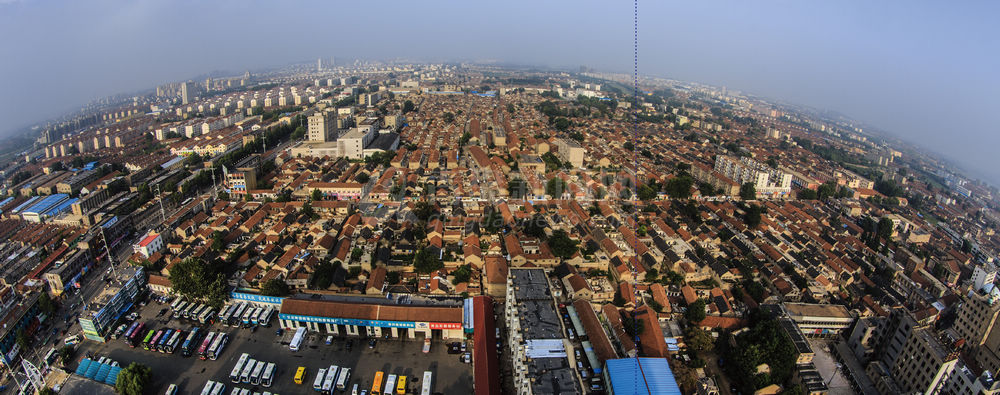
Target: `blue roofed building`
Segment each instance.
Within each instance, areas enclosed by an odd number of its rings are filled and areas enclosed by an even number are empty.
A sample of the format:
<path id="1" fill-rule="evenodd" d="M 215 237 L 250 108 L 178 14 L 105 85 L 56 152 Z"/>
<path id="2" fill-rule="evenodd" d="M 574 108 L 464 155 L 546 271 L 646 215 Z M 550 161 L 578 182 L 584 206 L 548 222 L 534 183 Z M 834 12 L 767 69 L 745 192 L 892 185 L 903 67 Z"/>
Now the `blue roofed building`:
<path id="1" fill-rule="evenodd" d="M 607 384 L 607 393 L 615 395 L 649 395 L 656 394 L 663 395 L 682 394 L 669 366 L 668 360 L 664 358 L 625 358 L 608 360 L 605 362 L 604 379 Z"/>

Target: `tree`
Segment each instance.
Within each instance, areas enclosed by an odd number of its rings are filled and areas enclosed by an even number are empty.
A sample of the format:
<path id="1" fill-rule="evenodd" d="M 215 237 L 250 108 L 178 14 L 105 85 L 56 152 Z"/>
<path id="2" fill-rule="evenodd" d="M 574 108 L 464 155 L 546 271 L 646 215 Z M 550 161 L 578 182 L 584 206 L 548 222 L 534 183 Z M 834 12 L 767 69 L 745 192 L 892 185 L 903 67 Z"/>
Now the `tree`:
<path id="1" fill-rule="evenodd" d="M 420 201 L 415 204 L 413 211 L 414 215 L 421 221 L 425 222 L 438 213 L 438 209 L 435 204 L 425 201 Z"/>
<path id="2" fill-rule="evenodd" d="M 746 200 L 754 200 L 756 197 L 756 193 L 754 184 L 748 182 L 743 184 L 740 188 L 740 195 L 741 199 Z"/>
<path id="3" fill-rule="evenodd" d="M 56 393 L 52 388 L 46 386 L 40 390 L 39 391 L 39 395 L 57 395 L 57 391 Z"/>
<path id="4" fill-rule="evenodd" d="M 69 366 L 72 362 L 73 356 L 75 351 L 73 346 L 65 345 L 59 349 L 58 353 L 58 357 L 60 362 L 63 366 Z"/>
<path id="5" fill-rule="evenodd" d="M 319 216 L 312 207 L 310 201 L 305 201 L 307 202 L 304 202 L 302 207 L 300 211 L 300 213 L 309 217 L 309 218 L 314 220 L 319 217 Z"/>
<path id="6" fill-rule="evenodd" d="M 184 161 L 185 166 L 193 167 L 201 165 L 204 161 L 201 155 L 197 153 L 193 153 L 186 157 Z"/>
<path id="7" fill-rule="evenodd" d="M 698 352 L 707 351 L 711 350 L 714 346 L 714 339 L 709 332 L 702 329 L 694 325 L 690 325 L 685 334 L 685 344 L 691 349 Z"/>
<path id="8" fill-rule="evenodd" d="M 546 194 L 556 198 L 561 197 L 566 190 L 567 186 L 566 182 L 559 178 L 555 177 L 547 181 L 546 188 Z"/>
<path id="9" fill-rule="evenodd" d="M 453 283 L 456 284 L 469 282 L 471 275 L 471 270 L 470 265 L 461 265 L 451 274 L 455 277 Z"/>
<path id="10" fill-rule="evenodd" d="M 287 296 L 290 292 L 288 285 L 284 281 L 277 278 L 272 278 L 264 283 L 261 287 L 261 294 L 265 296 Z"/>
<path id="11" fill-rule="evenodd" d="M 571 122 L 566 118 L 562 117 L 559 117 L 554 120 L 554 125 L 557 130 L 561 131 L 565 131 L 571 126 Z"/>
<path id="12" fill-rule="evenodd" d="M 635 148 L 633 143 L 631 142 L 626 142 L 625 144 L 624 142 L 623 148 L 629 151 L 633 151 Z"/>
<path id="13" fill-rule="evenodd" d="M 508 103 L 507 105 L 507 109 L 508 113 L 512 114 L 515 112 L 515 108 L 513 104 L 512 103 Z"/>
<path id="14" fill-rule="evenodd" d="M 639 188 L 637 196 L 640 200 L 647 201 L 655 199 L 657 195 L 655 190 L 654 190 L 648 185 L 644 185 Z"/>
<path id="15" fill-rule="evenodd" d="M 148 366 L 133 362 L 119 373 L 115 389 L 117 393 L 125 395 L 142 395 L 151 378 L 152 371 Z"/>
<path id="16" fill-rule="evenodd" d="M 698 299 L 698 300 L 688 305 L 685 314 L 685 318 L 692 323 L 696 323 L 700 322 L 705 319 L 706 315 L 705 310 L 706 304 L 703 299 Z"/>
<path id="17" fill-rule="evenodd" d="M 17 330 L 16 337 L 16 342 L 19 347 L 23 350 L 27 350 L 30 342 L 30 340 L 26 332 L 25 332 L 23 328 Z"/>
<path id="18" fill-rule="evenodd" d="M 878 223 L 877 228 L 877 236 L 882 239 L 886 240 L 890 240 L 893 230 L 893 221 L 886 217 L 882 217 Z"/>
<path id="19" fill-rule="evenodd" d="M 759 206 L 755 205 L 751 205 L 747 209 L 744 216 L 744 221 L 747 226 L 752 229 L 758 227 L 761 221 L 761 214 L 762 210 Z"/>
<path id="20" fill-rule="evenodd" d="M 666 182 L 664 188 L 666 193 L 671 197 L 677 199 L 686 199 L 690 197 L 691 193 L 691 188 L 694 182 L 690 175 L 685 174 L 680 175 L 670 179 Z"/>
<path id="21" fill-rule="evenodd" d="M 807 189 L 803 189 L 797 193 L 798 198 L 801 200 L 814 200 L 818 198 L 818 196 L 817 191 L 815 191 L 811 189 L 805 188 Z"/>
<path id="22" fill-rule="evenodd" d="M 214 306 L 221 306 L 228 294 L 224 276 L 219 269 L 218 265 L 211 265 L 198 258 L 186 258 L 170 269 L 170 278 L 174 291 L 190 299 L 205 300 Z"/>
<path id="23" fill-rule="evenodd" d="M 386 274 L 386 282 L 391 285 L 399 284 L 400 280 L 400 273 L 396 271 L 391 271 Z"/>
<path id="24" fill-rule="evenodd" d="M 522 224 L 522 230 L 526 235 L 537 238 L 545 238 L 545 230 L 548 226 L 548 223 L 543 214 L 535 213 L 532 217 Z"/>
<path id="25" fill-rule="evenodd" d="M 578 241 L 571 240 L 565 230 L 554 230 L 552 235 L 547 242 L 553 254 L 558 257 L 565 259 L 571 258 L 578 250 Z"/>
<path id="26" fill-rule="evenodd" d="M 38 301 L 38 305 L 42 312 L 43 312 L 50 317 L 57 307 L 55 302 L 51 298 L 47 292 L 43 292 L 40 296 Z"/>
<path id="27" fill-rule="evenodd" d="M 443 115 L 443 121 L 448 124 L 453 123 L 455 119 L 455 115 L 453 113 L 449 112 L 445 112 Z"/>
<path id="28" fill-rule="evenodd" d="M 318 201 L 322 200 L 323 196 L 322 192 L 318 189 L 313 189 L 312 193 L 311 194 L 311 200 L 316 201 Z"/>
<path id="29" fill-rule="evenodd" d="M 404 114 L 414 111 L 415 107 L 414 103 L 410 100 L 406 100 L 403 105 L 402 112 Z"/>
<path id="30" fill-rule="evenodd" d="M 365 173 L 359 173 L 355 178 L 356 181 L 363 184 L 369 182 L 370 178 L 369 174 Z"/>
<path id="31" fill-rule="evenodd" d="M 443 263 L 439 257 L 427 248 L 423 248 L 415 254 L 413 262 L 414 268 L 418 273 L 426 274 L 431 273 L 440 269 L 443 267 Z"/>

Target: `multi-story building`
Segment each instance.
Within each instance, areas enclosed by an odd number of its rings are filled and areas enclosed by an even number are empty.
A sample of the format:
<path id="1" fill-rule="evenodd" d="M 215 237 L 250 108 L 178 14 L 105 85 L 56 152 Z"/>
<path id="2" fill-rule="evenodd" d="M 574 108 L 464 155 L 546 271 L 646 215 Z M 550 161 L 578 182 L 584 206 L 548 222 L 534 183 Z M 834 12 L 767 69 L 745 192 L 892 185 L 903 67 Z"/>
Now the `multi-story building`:
<path id="1" fill-rule="evenodd" d="M 539 268 L 511 268 L 508 273 L 505 315 L 508 331 L 507 343 L 510 352 L 516 393 L 520 395 L 545 394 L 580 394 L 576 374 L 568 359 L 559 313 L 555 306 L 547 276 L 544 270 Z"/>
<path id="2" fill-rule="evenodd" d="M 43 276 L 47 283 L 52 294 L 58 296 L 62 295 L 64 291 L 70 288 L 83 274 L 83 269 L 91 265 L 94 261 L 93 257 L 89 249 L 78 249 L 77 251 L 54 263 L 53 267 L 48 270 Z"/>
<path id="3" fill-rule="evenodd" d="M 735 158 L 730 156 L 721 155 L 716 158 L 714 169 L 741 185 L 748 183 L 753 184 L 758 197 L 775 198 L 786 197 L 791 191 L 792 175 L 777 169 L 772 168 L 753 159 L 746 157 Z"/>
<path id="4" fill-rule="evenodd" d="M 959 339 L 965 339 L 967 346 L 978 347 L 985 343 L 991 331 L 995 330 L 997 320 L 1000 315 L 1000 303 L 995 303 L 988 293 L 978 290 L 972 290 L 963 298 L 960 306 L 957 310 L 956 318 L 952 328 Z"/>
<path id="5" fill-rule="evenodd" d="M 248 190 L 257 189 L 257 174 L 259 170 L 260 158 L 260 154 L 253 154 L 237 163 L 234 171 L 225 170 L 225 182 L 230 194 L 240 195 L 241 196 L 246 194 Z"/>
<path id="6" fill-rule="evenodd" d="M 32 336 L 40 324 L 39 317 L 38 300 L 41 294 L 36 292 L 25 295 L 19 295 L 11 286 L 0 290 L 0 321 L 3 325 L 0 329 L 0 359 L 10 370 L 21 354 L 21 349 L 16 339 L 19 332 L 23 330 L 26 335 Z"/>
<path id="7" fill-rule="evenodd" d="M 122 315 L 130 309 L 146 290 L 146 276 L 142 266 L 118 267 L 116 278 L 108 284 L 104 290 L 87 304 L 86 310 L 79 319 L 84 335 L 87 339 L 102 342 L 106 341 L 108 335 Z"/>
<path id="8" fill-rule="evenodd" d="M 352 129 L 337 140 L 338 148 L 340 156 L 352 159 L 364 159 L 364 148 L 368 146 L 374 139 L 378 135 L 374 128 L 357 127 Z"/>
<path id="9" fill-rule="evenodd" d="M 855 319 L 843 305 L 829 304 L 789 303 L 785 303 L 783 306 L 788 315 L 798 326 L 804 334 L 809 337 L 839 337 L 840 333 L 849 327 Z"/>
<path id="10" fill-rule="evenodd" d="M 583 165 L 585 150 L 577 141 L 563 138 L 564 139 L 556 139 L 554 143 L 560 157 L 565 161 L 570 163 L 577 168 L 583 167 Z"/>
<path id="11" fill-rule="evenodd" d="M 308 117 L 308 140 L 314 142 L 328 142 L 337 140 L 337 113 L 334 111 L 318 112 Z"/>
<path id="12" fill-rule="evenodd" d="M 901 390 L 907 393 L 919 392 L 929 394 L 942 393 L 949 379 L 959 362 L 958 353 L 951 350 L 939 341 L 932 329 L 928 328 L 919 328 L 912 332 L 901 353 L 892 366 L 891 370 L 892 376 Z"/>
<path id="13" fill-rule="evenodd" d="M 141 254 L 147 258 L 164 247 L 164 241 L 160 234 L 156 233 L 150 233 L 134 246 L 134 251 Z"/>

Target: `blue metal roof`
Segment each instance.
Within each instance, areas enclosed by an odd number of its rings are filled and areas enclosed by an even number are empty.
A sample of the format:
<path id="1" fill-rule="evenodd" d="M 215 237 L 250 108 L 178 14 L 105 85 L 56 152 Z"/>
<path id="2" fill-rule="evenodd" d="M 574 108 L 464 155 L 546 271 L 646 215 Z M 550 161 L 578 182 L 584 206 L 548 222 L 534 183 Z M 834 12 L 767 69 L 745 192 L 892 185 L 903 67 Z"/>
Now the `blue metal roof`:
<path id="1" fill-rule="evenodd" d="M 82 376 L 84 376 L 89 367 L 89 366 L 92 362 L 89 358 L 86 358 L 82 359 L 75 372 L 75 374 Z"/>
<path id="2" fill-rule="evenodd" d="M 112 366 L 104 382 L 112 386 L 116 386 L 117 379 L 119 374 L 122 369 L 120 366 Z"/>
<path id="3" fill-rule="evenodd" d="M 657 394 L 680 395 L 681 393 L 666 358 L 628 358 L 626 359 L 615 359 L 606 361 L 607 376 L 610 377 L 610 385 L 615 395 L 646 395 Z"/>
<path id="4" fill-rule="evenodd" d="M 72 207 L 70 206 L 80 200 L 76 198 L 72 198 L 64 201 L 49 209 L 42 213 L 42 215 L 49 216 L 53 216 L 66 211 Z"/>
<path id="5" fill-rule="evenodd" d="M 24 214 L 40 214 L 70 198 L 67 194 L 54 194 L 52 195 L 46 196 L 30 207 L 24 210 Z"/>

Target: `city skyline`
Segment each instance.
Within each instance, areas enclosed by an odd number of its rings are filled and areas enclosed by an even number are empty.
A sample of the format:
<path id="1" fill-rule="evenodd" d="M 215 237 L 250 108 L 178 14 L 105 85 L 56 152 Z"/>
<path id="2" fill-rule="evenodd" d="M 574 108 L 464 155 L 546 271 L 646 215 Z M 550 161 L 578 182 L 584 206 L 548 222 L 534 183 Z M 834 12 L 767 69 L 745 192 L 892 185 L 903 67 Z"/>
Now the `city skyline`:
<path id="1" fill-rule="evenodd" d="M 259 3 L 254 7 L 231 9 L 227 3 L 192 4 L 151 1 L 121 4 L 111 1 L 88 5 L 56 2 L 17 1 L 0 4 L 0 28 L 8 61 L 0 66 L 0 115 L 7 121 L 0 134 L 6 135 L 76 108 L 96 98 L 141 90 L 218 70 L 241 70 L 283 66 L 292 62 L 314 62 L 317 57 L 377 59 L 407 58 L 425 61 L 490 60 L 572 69 L 582 65 L 609 72 L 631 72 L 631 5 L 609 8 L 598 2 L 579 2 L 571 8 L 552 4 L 518 3 L 483 8 L 397 3 L 380 10 L 380 20 L 371 31 L 352 34 L 350 29 L 325 29 L 325 19 L 370 11 L 359 5 L 302 4 L 313 13 L 294 13 L 291 7 Z M 996 119 L 990 110 L 997 102 L 986 87 L 998 85 L 994 69 L 999 56 L 989 49 L 989 37 L 997 35 L 987 16 L 995 14 L 996 5 L 978 2 L 959 9 L 925 3 L 839 4 L 835 5 L 784 3 L 765 5 L 724 2 L 716 4 L 639 4 L 639 74 L 721 86 L 777 100 L 839 112 L 939 154 L 976 176 L 1000 185 L 1000 171 L 988 148 L 1000 143 L 1000 135 L 989 132 Z M 301 39 L 290 40 L 238 22 L 268 17 L 301 26 Z M 498 27 L 488 29 L 480 21 L 488 14 Z M 941 28 L 924 29 L 930 21 Z"/>

